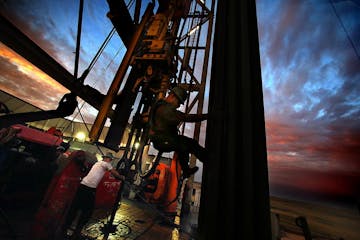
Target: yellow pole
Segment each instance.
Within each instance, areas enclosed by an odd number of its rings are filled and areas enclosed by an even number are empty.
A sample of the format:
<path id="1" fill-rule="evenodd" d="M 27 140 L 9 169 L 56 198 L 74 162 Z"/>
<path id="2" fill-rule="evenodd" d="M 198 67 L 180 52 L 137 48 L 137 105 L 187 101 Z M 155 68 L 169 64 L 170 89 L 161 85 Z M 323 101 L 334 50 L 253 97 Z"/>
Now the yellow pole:
<path id="1" fill-rule="evenodd" d="M 101 105 L 100 109 L 93 125 L 90 131 L 89 136 L 91 142 L 97 141 L 105 124 L 106 119 L 107 115 L 120 88 L 123 78 L 130 63 L 131 58 L 146 23 L 152 15 L 153 13 L 154 4 L 150 3 L 149 4 L 139 25 L 136 29 L 128 48 L 119 68 L 111 85 Z"/>

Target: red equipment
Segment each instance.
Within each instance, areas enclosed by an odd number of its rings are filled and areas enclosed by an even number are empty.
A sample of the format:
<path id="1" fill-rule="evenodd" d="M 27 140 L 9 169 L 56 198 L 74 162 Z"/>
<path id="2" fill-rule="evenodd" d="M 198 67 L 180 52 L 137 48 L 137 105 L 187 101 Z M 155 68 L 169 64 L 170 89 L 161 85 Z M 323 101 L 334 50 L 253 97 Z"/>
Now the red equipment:
<path id="1" fill-rule="evenodd" d="M 35 217 L 34 223 L 31 228 L 31 237 L 35 240 L 55 239 L 55 237 L 59 232 L 76 192 L 80 184 L 81 179 L 85 176 L 93 164 L 93 162 L 86 159 L 86 155 L 84 151 L 79 150 L 74 152 L 69 156 L 70 160 L 62 172 L 58 175 L 54 176 L 40 207 Z M 114 206 L 116 197 L 120 187 L 121 182 L 113 177 L 108 171 L 99 184 L 96 194 L 95 209 L 100 209 L 108 212 Z"/>
<path id="2" fill-rule="evenodd" d="M 60 136 L 56 136 L 50 133 L 44 132 L 42 132 L 36 129 L 30 128 L 26 126 L 18 124 L 11 126 L 13 128 L 19 131 L 16 136 L 21 139 L 43 145 L 50 146 L 59 146 L 62 142 L 63 140 Z"/>
<path id="3" fill-rule="evenodd" d="M 111 211 L 111 210 L 115 203 L 116 197 L 122 183 L 122 182 L 116 179 L 112 176 L 110 172 L 106 172 L 104 176 L 99 184 L 96 191 L 95 208 L 96 209 L 101 209 L 107 212 Z"/>
<path id="4" fill-rule="evenodd" d="M 150 203 L 160 204 L 164 207 L 164 211 L 168 213 L 176 213 L 177 205 L 177 201 L 179 184 L 179 180 L 181 176 L 181 167 L 177 160 L 177 156 L 175 153 L 170 166 L 160 162 L 156 169 L 157 171 L 148 178 L 152 184 L 147 184 L 147 191 L 145 194 L 146 200 Z"/>
<path id="5" fill-rule="evenodd" d="M 48 239 L 55 239 L 55 235 L 61 226 L 68 210 L 75 195 L 77 189 L 80 183 L 81 178 L 85 176 L 87 172 L 83 170 L 89 168 L 90 164 L 85 159 L 85 152 L 80 150 L 72 153 L 69 155 L 70 161 L 59 175 L 54 176 L 49 186 L 45 196 L 36 215 L 30 232 L 31 238 L 35 240 Z"/>

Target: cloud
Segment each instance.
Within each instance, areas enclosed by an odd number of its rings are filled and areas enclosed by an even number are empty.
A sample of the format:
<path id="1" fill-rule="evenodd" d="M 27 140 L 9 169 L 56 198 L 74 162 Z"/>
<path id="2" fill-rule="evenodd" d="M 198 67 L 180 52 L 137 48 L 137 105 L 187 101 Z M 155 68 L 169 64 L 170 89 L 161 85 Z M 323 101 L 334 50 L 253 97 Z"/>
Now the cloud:
<path id="1" fill-rule="evenodd" d="M 69 91 L 57 82 L 25 60 L 1 43 L 0 46 L 1 60 L 0 69 L 2 73 L 1 82 L 1 89 L 25 101 L 45 110 L 55 109 L 63 95 Z"/>
<path id="2" fill-rule="evenodd" d="M 359 123 L 360 109 L 360 60 L 357 54 L 360 49 L 360 15 L 358 1 L 334 1 L 337 16 L 328 0 L 304 1 L 299 0 L 287 1 L 256 0 L 257 10 L 266 125 L 269 173 L 272 192 L 284 191 L 295 195 L 297 190 L 315 193 L 345 195 L 354 194 L 359 183 L 360 129 Z M 72 73 L 74 68 L 77 26 L 78 3 L 74 1 L 35 1 L 20 0 L 7 2 L 0 7 L 1 13 L 11 17 L 12 21 L 61 64 Z M 53 109 L 62 95 L 67 91 L 51 79 L 44 76 L 36 69 L 0 44 L 1 57 L 0 69 L 3 73 L 0 77 L 0 86 L 11 94 L 16 93 L 20 97 L 39 107 Z M 106 17 L 107 5 L 89 1 L 85 6 L 79 68 L 79 75 L 87 68 L 112 27 L 111 22 Z M 109 86 L 125 52 L 120 39 L 116 34 L 87 78 L 86 83 L 105 93 Z M 82 112 L 85 121 L 92 121 L 91 114 L 86 116 L 85 112 L 95 113 L 94 109 L 86 104 Z M 203 134 L 199 142 L 204 143 Z M 205 132 L 204 123 L 201 132 Z"/>

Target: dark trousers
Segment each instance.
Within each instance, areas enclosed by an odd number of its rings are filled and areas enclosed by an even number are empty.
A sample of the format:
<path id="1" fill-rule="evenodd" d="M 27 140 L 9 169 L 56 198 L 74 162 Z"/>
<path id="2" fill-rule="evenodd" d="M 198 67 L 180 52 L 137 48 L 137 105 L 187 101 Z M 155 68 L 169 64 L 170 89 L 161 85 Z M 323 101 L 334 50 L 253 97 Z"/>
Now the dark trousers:
<path id="1" fill-rule="evenodd" d="M 70 227 L 76 216 L 78 212 L 80 210 L 80 214 L 79 218 L 74 234 L 76 236 L 80 235 L 82 229 L 85 225 L 90 219 L 94 209 L 96 189 L 95 188 L 91 188 L 81 184 L 80 185 L 74 198 L 71 206 L 68 213 L 63 226 L 63 230 L 65 231 Z"/>
<path id="2" fill-rule="evenodd" d="M 189 153 L 194 154 L 201 162 L 205 162 L 208 158 L 206 149 L 204 148 L 195 140 L 186 136 L 180 135 L 157 135 L 155 136 L 151 136 L 150 138 L 153 143 L 155 148 L 160 151 L 164 152 L 168 152 L 175 151 L 178 155 L 179 162 L 183 170 L 189 169 L 188 163 L 189 159 Z"/>

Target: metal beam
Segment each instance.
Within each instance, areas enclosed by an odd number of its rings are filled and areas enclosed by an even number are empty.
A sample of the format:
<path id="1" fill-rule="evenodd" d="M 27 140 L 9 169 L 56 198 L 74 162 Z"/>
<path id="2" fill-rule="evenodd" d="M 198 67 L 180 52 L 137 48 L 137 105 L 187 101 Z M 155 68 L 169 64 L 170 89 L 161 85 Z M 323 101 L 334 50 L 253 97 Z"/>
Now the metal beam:
<path id="1" fill-rule="evenodd" d="M 132 36 L 134 35 L 136 28 L 136 27 L 131 17 L 127 7 L 124 1 L 122 0 L 107 0 L 109 7 L 110 11 L 107 13 L 107 17 L 110 19 L 119 35 L 123 42 L 127 49 L 129 45 L 130 45 Z"/>
<path id="2" fill-rule="evenodd" d="M 130 65 L 131 58 L 135 50 L 137 44 L 140 38 L 146 24 L 149 20 L 153 13 L 154 4 L 149 3 L 146 9 L 143 17 L 133 36 L 131 36 L 130 44 L 117 72 L 113 81 L 110 86 L 106 95 L 101 105 L 101 107 L 97 115 L 93 125 L 89 133 L 89 137 L 91 142 L 97 141 L 105 124 L 106 118 L 106 114 L 112 106 L 119 90 L 127 70 Z"/>
<path id="3" fill-rule="evenodd" d="M 0 116 L 0 128 L 4 128 L 9 127 L 14 124 L 23 124 L 27 122 L 31 122 L 44 120 L 56 118 L 63 118 L 72 114 L 76 108 L 78 104 L 76 97 L 73 93 L 66 93 L 60 101 L 57 109 L 53 110 L 44 111 L 30 112 L 10 114 Z"/>

